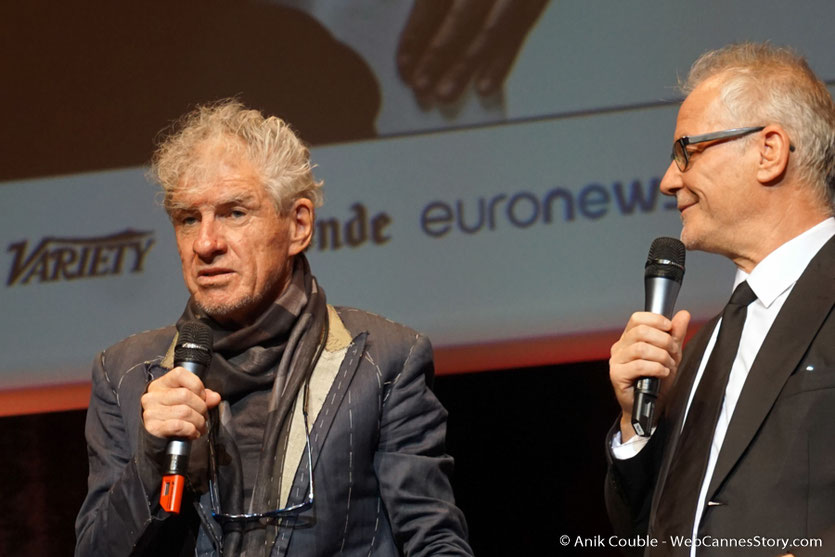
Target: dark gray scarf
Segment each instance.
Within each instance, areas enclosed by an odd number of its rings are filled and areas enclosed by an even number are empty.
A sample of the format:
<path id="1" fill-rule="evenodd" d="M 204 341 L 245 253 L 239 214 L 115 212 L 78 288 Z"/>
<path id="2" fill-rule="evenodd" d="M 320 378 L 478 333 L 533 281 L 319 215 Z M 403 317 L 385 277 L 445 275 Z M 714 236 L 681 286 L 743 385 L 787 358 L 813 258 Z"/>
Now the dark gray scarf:
<path id="1" fill-rule="evenodd" d="M 214 354 L 204 382 L 207 387 L 220 393 L 222 400 L 220 412 L 213 412 L 211 440 L 215 447 L 223 512 L 229 514 L 270 511 L 278 508 L 280 501 L 281 477 L 284 460 L 283 456 L 295 401 L 302 386 L 308 379 L 324 344 L 327 331 L 327 311 L 325 294 L 319 287 L 304 255 L 300 254 L 295 258 L 292 276 L 288 286 L 278 299 L 251 325 L 235 330 L 226 329 L 210 318 L 191 299 L 178 323 L 194 319 L 204 320 L 212 329 Z M 233 434 L 221 425 L 222 414 L 244 396 L 271 387 L 272 391 L 264 420 L 263 440 L 255 483 L 249 508 L 245 509 L 242 467 Z M 248 524 L 228 524 L 223 531 L 223 556 L 244 555 L 250 557 L 269 555 L 277 533 L 277 526 L 255 523 Z"/>

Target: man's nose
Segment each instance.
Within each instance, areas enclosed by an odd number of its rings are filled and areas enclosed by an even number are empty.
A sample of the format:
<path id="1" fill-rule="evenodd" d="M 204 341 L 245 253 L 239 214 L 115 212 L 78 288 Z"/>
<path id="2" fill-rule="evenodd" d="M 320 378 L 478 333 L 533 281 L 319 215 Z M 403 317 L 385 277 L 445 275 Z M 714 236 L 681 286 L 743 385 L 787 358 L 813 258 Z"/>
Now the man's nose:
<path id="1" fill-rule="evenodd" d="M 659 188 L 662 194 L 670 196 L 674 196 L 678 190 L 682 188 L 682 173 L 675 162 L 671 161 L 661 181 Z"/>
<path id="2" fill-rule="evenodd" d="M 214 218 L 209 217 L 201 220 L 198 235 L 193 245 L 194 252 L 203 260 L 210 260 L 222 253 L 226 250 L 226 244 L 222 229 L 218 223 Z"/>

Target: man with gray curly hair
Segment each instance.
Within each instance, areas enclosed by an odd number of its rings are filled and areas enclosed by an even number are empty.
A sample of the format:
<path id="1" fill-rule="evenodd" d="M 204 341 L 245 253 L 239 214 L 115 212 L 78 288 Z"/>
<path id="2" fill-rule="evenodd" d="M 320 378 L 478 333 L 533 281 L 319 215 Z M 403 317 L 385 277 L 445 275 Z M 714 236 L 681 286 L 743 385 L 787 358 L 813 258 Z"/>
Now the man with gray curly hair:
<path id="1" fill-rule="evenodd" d="M 198 107 L 181 121 L 155 154 L 151 171 L 163 188 L 164 205 L 174 228 L 184 279 L 191 296 L 177 325 L 134 335 L 100 353 L 93 367 L 93 388 L 86 429 L 90 467 L 88 494 L 76 521 L 77 555 L 321 556 L 344 555 L 470 555 L 464 517 L 454 503 L 449 478 L 453 460 L 444 451 L 446 412 L 427 386 L 433 373 L 431 345 L 423 335 L 361 310 L 329 306 L 303 255 L 312 238 L 315 208 L 321 204 L 321 185 L 313 176 L 308 151 L 284 121 L 249 110 L 234 100 Z M 204 323 L 213 353 L 202 378 L 174 363 L 174 348 L 195 322 Z M 171 440 L 186 441 L 185 492 L 174 504 L 166 448 Z"/>
<path id="2" fill-rule="evenodd" d="M 694 63 L 683 89 L 687 95 L 678 113 L 670 165 L 660 185 L 662 193 L 676 197 L 683 224 L 681 239 L 685 247 L 724 255 L 737 266 L 734 292 L 724 311 L 699 331 L 682 351 L 690 316 L 684 309 L 670 319 L 647 311 L 633 314 L 611 351 L 610 377 L 622 414 L 609 436 L 609 472 L 606 485 L 609 513 L 618 534 L 627 539 L 649 534 L 644 544 L 632 544 L 634 554 L 695 556 L 724 555 L 832 555 L 835 550 L 835 413 L 835 218 L 835 105 L 825 84 L 815 76 L 804 59 L 789 49 L 746 42 L 706 53 Z M 637 432 L 633 425 L 634 384 L 640 377 L 657 377 L 661 382 L 656 422 L 650 431 Z"/>

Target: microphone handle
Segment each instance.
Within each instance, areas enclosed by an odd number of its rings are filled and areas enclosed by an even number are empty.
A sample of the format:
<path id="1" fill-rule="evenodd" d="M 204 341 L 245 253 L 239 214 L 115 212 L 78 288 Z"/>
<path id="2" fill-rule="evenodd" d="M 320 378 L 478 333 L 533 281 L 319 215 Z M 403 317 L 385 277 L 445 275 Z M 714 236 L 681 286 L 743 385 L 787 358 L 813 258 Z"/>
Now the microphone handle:
<path id="1" fill-rule="evenodd" d="M 167 461 L 166 471 L 162 479 L 160 497 L 160 504 L 164 511 L 174 514 L 179 514 L 185 482 L 185 477 L 188 467 L 188 459 L 190 452 L 190 441 L 186 439 L 172 439 L 168 444 L 166 449 Z M 200 363 L 191 361 L 175 362 L 175 367 L 182 367 L 194 374 L 201 376 L 205 370 L 205 366 Z"/>
<path id="2" fill-rule="evenodd" d="M 649 437 L 655 418 L 655 409 L 660 390 L 660 380 L 656 377 L 642 377 L 635 383 L 631 423 L 637 434 L 644 437 Z M 681 286 L 680 282 L 664 277 L 651 276 L 645 278 L 645 311 L 661 314 L 670 319 L 673 314 L 675 302 Z"/>

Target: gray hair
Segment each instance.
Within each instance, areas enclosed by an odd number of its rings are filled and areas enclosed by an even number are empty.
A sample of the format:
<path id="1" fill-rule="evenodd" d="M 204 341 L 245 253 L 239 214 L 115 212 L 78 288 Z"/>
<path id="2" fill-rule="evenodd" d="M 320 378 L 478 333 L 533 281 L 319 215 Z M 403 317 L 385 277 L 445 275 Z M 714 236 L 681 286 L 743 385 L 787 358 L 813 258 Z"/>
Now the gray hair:
<path id="1" fill-rule="evenodd" d="M 286 122 L 275 116 L 265 118 L 259 111 L 248 109 L 235 99 L 228 99 L 199 106 L 181 118 L 160 144 L 152 158 L 150 174 L 161 186 L 164 194 L 163 204 L 167 212 L 173 211 L 173 195 L 185 186 L 187 180 L 201 171 L 197 150 L 208 142 L 222 142 L 224 152 L 243 155 L 256 169 L 264 186 L 280 213 L 285 214 L 297 199 L 308 198 L 317 208 L 322 202 L 321 181 L 316 181 L 313 177 L 309 151 Z"/>
<path id="2" fill-rule="evenodd" d="M 796 152 L 793 158 L 799 177 L 816 189 L 817 194 L 831 209 L 835 203 L 835 105 L 826 86 L 813 72 L 804 58 L 788 47 L 777 47 L 767 43 L 739 43 L 705 53 L 693 63 L 687 79 L 681 86 L 683 93 L 688 94 L 705 81 L 716 76 L 720 78 L 720 98 L 731 115 L 738 120 L 738 126 L 779 124 L 787 131 Z"/>

